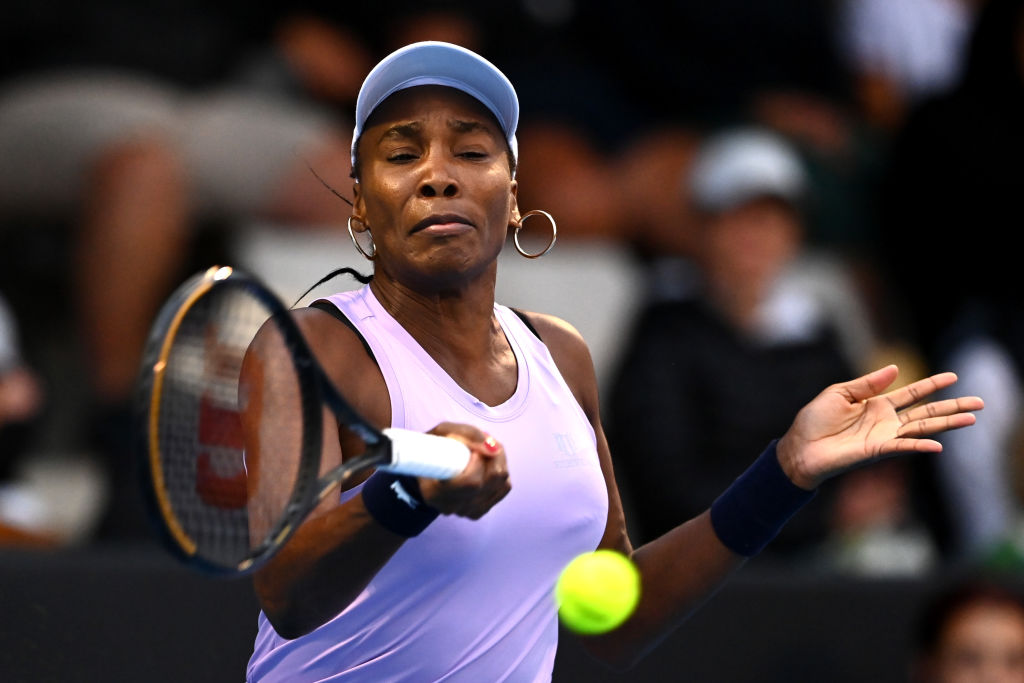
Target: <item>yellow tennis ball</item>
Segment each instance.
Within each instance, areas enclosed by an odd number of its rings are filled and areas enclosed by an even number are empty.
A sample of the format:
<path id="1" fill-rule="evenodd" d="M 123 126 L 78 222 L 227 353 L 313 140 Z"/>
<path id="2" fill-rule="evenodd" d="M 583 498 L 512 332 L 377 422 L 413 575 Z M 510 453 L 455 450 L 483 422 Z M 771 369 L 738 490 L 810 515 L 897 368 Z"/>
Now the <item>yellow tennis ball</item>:
<path id="1" fill-rule="evenodd" d="M 634 563 L 624 555 L 612 550 L 602 549 L 578 555 L 563 569 L 556 583 L 555 596 L 560 619 L 567 628 L 582 634 L 600 634 L 614 629 L 623 623 L 632 613 L 639 601 L 641 589 L 640 573 Z"/>

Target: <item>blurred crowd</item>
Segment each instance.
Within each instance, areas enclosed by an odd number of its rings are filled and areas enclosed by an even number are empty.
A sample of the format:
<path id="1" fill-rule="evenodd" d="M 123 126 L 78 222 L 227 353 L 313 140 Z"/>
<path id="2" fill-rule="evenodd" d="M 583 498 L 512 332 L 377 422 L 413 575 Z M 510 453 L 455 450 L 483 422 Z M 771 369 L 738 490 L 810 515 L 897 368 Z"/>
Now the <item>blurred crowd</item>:
<path id="1" fill-rule="evenodd" d="M 931 590 L 917 609 L 912 629 L 908 678 L 911 683 L 1010 683 L 1024 679 L 1024 597 L 1017 586 L 983 575 L 967 575 L 950 580 Z"/>
<path id="2" fill-rule="evenodd" d="M 877 464 L 830 483 L 758 561 L 865 575 L 917 574 L 952 563 L 1024 564 L 1024 435 L 1021 431 L 1024 326 L 1011 239 L 1024 173 L 1024 0 L 740 0 L 488 2 L 236 3 L 15 0 L 0 29 L 0 297 L 0 449 L 0 543 L 50 545 L 147 539 L 132 472 L 131 397 L 141 347 L 157 305 L 186 274 L 218 258 L 225 234 L 261 219 L 295 232 L 344 226 L 348 208 L 320 183 L 349 192 L 350 113 L 362 78 L 377 60 L 399 45 L 424 38 L 451 41 L 481 52 L 509 75 L 521 98 L 519 206 L 552 212 L 559 224 L 559 250 L 598 240 L 630 253 L 648 277 L 633 319 L 622 322 L 623 352 L 603 390 L 605 422 L 637 543 L 704 509 L 822 387 L 892 361 L 901 365 L 901 383 L 946 368 L 960 373 L 958 391 L 987 399 L 977 427 L 944 437 L 944 455 Z M 87 454 L 100 498 L 48 516 L 23 466 L 57 446 Z M 937 264 L 951 277 L 924 277 Z"/>

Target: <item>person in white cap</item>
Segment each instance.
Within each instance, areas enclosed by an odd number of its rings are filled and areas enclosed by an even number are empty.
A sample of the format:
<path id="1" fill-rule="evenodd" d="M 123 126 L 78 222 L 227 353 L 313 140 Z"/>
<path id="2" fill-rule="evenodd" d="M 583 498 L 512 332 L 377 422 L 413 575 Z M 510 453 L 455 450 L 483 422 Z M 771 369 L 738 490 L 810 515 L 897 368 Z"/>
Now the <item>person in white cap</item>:
<path id="1" fill-rule="evenodd" d="M 585 341 L 568 323 L 545 314 L 514 311 L 494 301 L 497 261 L 510 229 L 519 231 L 526 216 L 517 204 L 516 155 L 517 95 L 508 80 L 484 58 L 454 45 L 432 42 L 411 44 L 387 57 L 367 75 L 358 99 L 352 160 L 354 171 L 351 235 L 375 269 L 370 284 L 295 313 L 324 369 L 360 412 L 379 425 L 417 429 L 464 440 L 473 453 L 465 471 L 449 481 L 376 474 L 323 503 L 253 580 L 262 610 L 247 677 L 250 681 L 388 680 L 543 681 L 551 679 L 558 637 L 557 611 L 552 596 L 555 579 L 574 556 L 600 547 L 630 556 L 641 572 L 642 598 L 632 617 L 616 630 L 589 641 L 598 657 L 621 666 L 634 661 L 672 630 L 734 570 L 763 547 L 824 479 L 862 462 L 903 451 L 936 452 L 941 448 L 929 435 L 972 424 L 982 399 L 965 397 L 910 407 L 956 379 L 946 372 L 887 393 L 898 372 L 894 365 L 828 388 L 801 410 L 790 428 L 706 511 L 644 547 L 632 548 L 601 424 L 597 384 Z M 349 435 L 327 428 L 322 466 L 333 467 L 354 447 Z M 289 428 L 278 415 L 249 416 L 248 429 L 259 430 L 261 449 Z M 279 458 L 298 457 L 280 449 Z"/>
<path id="2" fill-rule="evenodd" d="M 684 519 L 695 515 L 747 465 L 750 454 L 787 427 L 793 414 L 823 386 L 840 381 L 864 366 L 874 346 L 870 321 L 838 258 L 813 253 L 805 235 L 806 207 L 814 201 L 802 159 L 787 138 L 753 125 L 717 131 L 703 144 L 682 184 L 698 215 L 693 251 L 680 261 L 690 266 L 688 286 L 667 287 L 664 267 L 652 267 L 653 295 L 636 317 L 610 388 L 606 428 L 623 488 L 630 496 L 633 530 L 640 541 L 656 538 Z M 902 460 L 849 475 L 816 498 L 762 554 L 762 561 L 787 566 L 841 567 L 866 571 L 919 570 L 935 557 L 931 542 L 914 512 Z M 883 538 L 899 536 L 908 558 L 897 564 L 893 554 L 882 549 L 869 567 L 865 539 Z M 834 557 L 832 545 L 843 548 L 842 558 Z"/>
<path id="3" fill-rule="evenodd" d="M 750 454 L 787 427 L 794 413 L 822 387 L 850 376 L 857 364 L 845 353 L 836 330 L 806 287 L 788 286 L 784 279 L 805 247 L 802 209 L 808 198 L 806 174 L 799 156 L 781 136 L 757 128 L 741 127 L 714 134 L 703 144 L 682 184 L 695 205 L 696 225 L 693 253 L 684 260 L 691 268 L 687 287 L 668 288 L 659 276 L 665 269 L 652 266 L 653 296 L 636 317 L 610 389 L 606 427 L 625 490 L 636 491 L 631 508 L 634 531 L 642 541 L 656 538 L 685 518 L 695 515 L 748 464 Z M 819 544 L 825 532 L 825 495 L 812 502 L 813 514 L 804 514 L 785 528 L 764 554 L 789 562 Z M 744 410 L 736 412 L 737 396 L 744 396 Z"/>

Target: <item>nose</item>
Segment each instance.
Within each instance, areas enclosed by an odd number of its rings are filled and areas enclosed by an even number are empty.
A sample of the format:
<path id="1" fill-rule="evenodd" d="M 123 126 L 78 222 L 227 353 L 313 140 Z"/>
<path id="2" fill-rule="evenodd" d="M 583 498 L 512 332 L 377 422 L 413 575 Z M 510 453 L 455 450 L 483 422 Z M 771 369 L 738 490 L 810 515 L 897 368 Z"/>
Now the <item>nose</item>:
<path id="1" fill-rule="evenodd" d="M 420 192 L 421 196 L 430 198 L 440 196 L 448 198 L 455 197 L 458 193 L 458 185 L 452 180 L 436 181 L 438 180 L 427 180 L 422 183 L 420 187 Z"/>
<path id="2" fill-rule="evenodd" d="M 419 188 L 419 192 L 422 197 L 432 198 L 440 196 L 451 198 L 459 195 L 459 185 L 451 170 L 450 166 L 441 154 L 432 154 L 426 165 L 424 176 Z"/>

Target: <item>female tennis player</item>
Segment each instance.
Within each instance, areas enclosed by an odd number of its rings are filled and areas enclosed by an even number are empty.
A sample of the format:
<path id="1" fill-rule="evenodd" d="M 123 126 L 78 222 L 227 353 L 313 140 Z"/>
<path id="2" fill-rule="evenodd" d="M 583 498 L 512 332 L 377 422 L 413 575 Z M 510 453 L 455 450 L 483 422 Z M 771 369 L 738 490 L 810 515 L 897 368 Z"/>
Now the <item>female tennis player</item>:
<path id="1" fill-rule="evenodd" d="M 594 654 L 615 666 L 628 666 L 685 619 L 728 575 L 761 549 L 822 481 L 851 467 L 901 452 L 940 452 L 936 432 L 972 425 L 983 401 L 974 397 L 920 402 L 957 379 L 945 372 L 886 393 L 899 372 L 894 365 L 826 389 L 796 415 L 793 423 L 705 513 L 639 549 L 631 546 L 600 420 L 597 384 L 587 344 L 569 324 L 546 314 L 517 312 L 494 302 L 498 259 L 510 229 L 521 228 L 525 215 L 517 204 L 517 97 L 511 84 L 493 65 L 471 52 L 445 43 L 416 43 L 387 56 L 366 78 L 357 102 L 353 150 L 353 206 L 349 227 L 357 246 L 373 262 L 373 282 L 294 314 L 326 373 L 358 411 L 380 427 L 402 427 L 464 440 L 472 454 L 464 472 L 447 481 L 379 472 L 325 499 L 276 556 L 253 576 L 262 611 L 248 674 L 249 681 L 389 680 L 544 681 L 552 676 L 558 633 L 553 587 L 561 569 L 579 553 L 609 547 L 632 557 L 642 574 L 642 602 L 623 627 L 590 640 Z M 297 449 L 273 446 L 288 439 L 288 415 L 246 415 L 244 422 L 264 461 L 261 490 L 273 490 L 266 459 L 285 469 Z M 322 472 L 359 450 L 357 438 L 328 420 Z M 254 391 L 273 391 L 271 363 L 264 363 L 265 376 L 248 377 Z M 547 216 L 530 217 L 527 229 L 543 228 Z"/>

